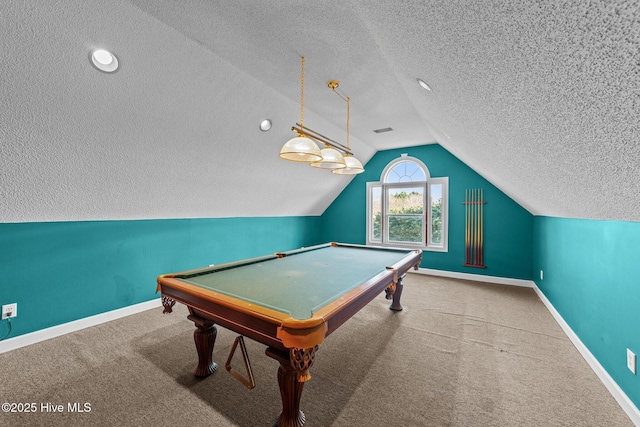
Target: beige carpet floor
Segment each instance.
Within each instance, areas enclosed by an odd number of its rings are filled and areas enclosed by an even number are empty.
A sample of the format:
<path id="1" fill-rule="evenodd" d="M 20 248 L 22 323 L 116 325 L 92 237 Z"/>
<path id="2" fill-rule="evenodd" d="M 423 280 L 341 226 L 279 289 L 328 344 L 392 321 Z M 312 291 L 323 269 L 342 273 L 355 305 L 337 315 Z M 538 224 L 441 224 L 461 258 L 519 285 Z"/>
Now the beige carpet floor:
<path id="1" fill-rule="evenodd" d="M 561 330 L 532 289 L 409 274 L 405 282 L 402 312 L 392 313 L 381 295 L 324 341 L 317 354 L 311 380 L 305 384 L 301 405 L 309 426 L 628 426 L 633 424 Z M 158 308 L 6 353 L 0 355 L 0 401 L 36 405 L 35 413 L 0 413 L 0 425 L 13 426 L 269 426 L 281 410 L 276 375 L 278 363 L 264 354 L 265 346 L 246 339 L 257 387 L 249 391 L 224 370 L 223 366 L 236 334 L 220 327 L 213 358 L 220 364 L 217 373 L 201 381 L 191 375 L 197 360 L 192 334 L 194 329 L 183 306 L 177 304 L 173 314 L 163 316 Z M 63 405 L 63 412 L 47 412 L 47 404 L 56 405 Z M 69 404 L 86 409 L 83 413 L 69 411 Z"/>

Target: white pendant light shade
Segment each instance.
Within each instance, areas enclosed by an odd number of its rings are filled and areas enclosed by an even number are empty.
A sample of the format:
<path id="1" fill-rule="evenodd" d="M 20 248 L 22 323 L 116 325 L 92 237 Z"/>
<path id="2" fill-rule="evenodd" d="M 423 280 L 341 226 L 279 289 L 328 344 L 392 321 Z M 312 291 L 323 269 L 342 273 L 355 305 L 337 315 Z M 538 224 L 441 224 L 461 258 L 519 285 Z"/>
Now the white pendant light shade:
<path id="1" fill-rule="evenodd" d="M 344 157 L 345 162 L 346 166 L 345 168 L 335 169 L 331 172 L 335 174 L 346 175 L 353 175 L 358 174 L 364 172 L 364 169 L 360 161 L 354 157 L 349 155 Z"/>
<path id="2" fill-rule="evenodd" d="M 321 150 L 322 159 L 310 165 L 317 168 L 328 169 L 332 169 L 345 168 L 346 166 L 345 160 L 341 153 L 336 150 L 328 147 Z"/>
<path id="3" fill-rule="evenodd" d="M 317 144 L 312 140 L 299 134 L 284 144 L 279 155 L 282 159 L 299 162 L 316 162 L 323 159 L 321 152 Z"/>

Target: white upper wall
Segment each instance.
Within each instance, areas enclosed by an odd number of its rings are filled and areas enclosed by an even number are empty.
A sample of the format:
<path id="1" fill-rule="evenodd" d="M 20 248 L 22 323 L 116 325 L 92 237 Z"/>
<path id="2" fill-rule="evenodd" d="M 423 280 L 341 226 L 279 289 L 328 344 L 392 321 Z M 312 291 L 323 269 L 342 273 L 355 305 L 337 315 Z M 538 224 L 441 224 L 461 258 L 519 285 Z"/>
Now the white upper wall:
<path id="1" fill-rule="evenodd" d="M 305 55 L 305 125 L 344 143 L 346 105 L 325 86 L 329 79 L 340 79 L 340 91 L 351 98 L 351 143 L 356 156 L 365 163 L 377 150 L 438 142 L 536 215 L 640 221 L 640 89 L 640 8 L 625 1 L 593 1 L 559 5 L 556 1 L 430 2 L 419 1 L 223 2 L 136 0 L 65 0 L 41 2 L 6 0 L 0 4 L 0 100 L 0 222 L 244 216 L 320 215 L 348 183 L 349 178 L 278 159 L 280 146 L 294 135 L 289 128 L 299 120 L 299 55 Z M 88 63 L 89 52 L 97 46 L 112 49 L 120 59 L 121 69 L 111 76 L 97 71 Z M 272 118 L 274 129 L 265 133 L 257 130 L 260 119 Z M 434 88 L 428 93 L 416 85 L 419 76 Z M 394 127 L 394 132 L 374 134 L 374 128 Z"/>

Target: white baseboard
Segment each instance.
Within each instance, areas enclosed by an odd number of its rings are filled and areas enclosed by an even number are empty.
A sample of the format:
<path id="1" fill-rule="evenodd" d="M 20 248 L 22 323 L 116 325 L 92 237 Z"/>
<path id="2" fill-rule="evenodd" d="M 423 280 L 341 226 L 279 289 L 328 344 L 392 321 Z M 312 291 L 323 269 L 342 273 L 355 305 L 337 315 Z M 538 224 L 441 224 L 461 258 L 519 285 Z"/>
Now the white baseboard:
<path id="1" fill-rule="evenodd" d="M 33 344 L 103 323 L 155 308 L 161 307 L 161 298 L 114 310 L 74 321 L 8 339 L 0 342 L 0 353 L 7 352 L 22 347 Z"/>
<path id="2" fill-rule="evenodd" d="M 636 426 L 640 426 L 640 411 L 629 398 L 602 366 L 574 332 L 534 282 L 532 282 L 534 290 L 544 304 L 560 326 L 589 365 L 614 398 Z"/>
<path id="3" fill-rule="evenodd" d="M 530 280 L 515 279 L 502 277 L 481 275 L 468 273 L 456 272 L 424 268 L 420 268 L 416 271 L 411 270 L 413 273 L 429 275 L 452 278 L 476 281 L 524 287 L 531 287 L 535 286 L 534 282 Z"/>

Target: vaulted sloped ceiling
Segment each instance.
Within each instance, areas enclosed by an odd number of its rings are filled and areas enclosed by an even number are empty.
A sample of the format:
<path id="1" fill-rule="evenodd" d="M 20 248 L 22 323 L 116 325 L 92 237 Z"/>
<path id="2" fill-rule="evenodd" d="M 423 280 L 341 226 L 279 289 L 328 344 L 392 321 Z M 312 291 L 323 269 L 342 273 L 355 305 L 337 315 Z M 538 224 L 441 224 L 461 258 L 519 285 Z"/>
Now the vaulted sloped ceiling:
<path id="1" fill-rule="evenodd" d="M 338 79 L 341 92 L 351 98 L 351 144 L 363 163 L 379 150 L 438 142 L 535 215 L 640 221 L 640 5 L 635 1 L 506 1 L 403 1 L 329 0 L 325 1 L 77 0 L 34 2 L 6 0 L 0 4 L 0 220 L 5 222 L 124 218 L 319 215 L 348 183 L 350 179 L 279 159 L 277 154 L 283 143 L 294 135 L 290 128 L 299 119 L 300 56 L 305 55 L 305 124 L 335 140 L 344 141 L 346 104 L 326 87 L 327 80 Z M 97 71 L 88 62 L 89 51 L 104 46 L 118 54 L 122 68 L 112 76 Z M 275 125 L 270 132 L 258 131 L 259 120 L 269 117 Z M 417 86 L 416 77 L 429 83 L 430 93 Z M 373 129 L 392 127 L 392 132 L 376 134 Z"/>

